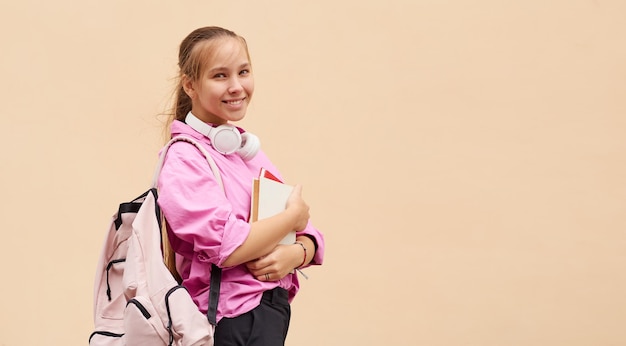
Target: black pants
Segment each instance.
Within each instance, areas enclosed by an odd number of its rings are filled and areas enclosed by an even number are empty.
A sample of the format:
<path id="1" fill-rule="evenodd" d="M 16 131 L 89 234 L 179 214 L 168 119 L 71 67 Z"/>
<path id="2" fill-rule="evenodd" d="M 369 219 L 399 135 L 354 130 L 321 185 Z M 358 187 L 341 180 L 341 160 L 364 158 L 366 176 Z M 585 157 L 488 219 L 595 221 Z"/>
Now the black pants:
<path id="1" fill-rule="evenodd" d="M 276 288 L 272 290 L 264 292 L 260 305 L 254 309 L 244 314 L 234 318 L 222 318 L 216 328 L 214 346 L 283 346 L 285 342 L 289 326 L 291 311 L 288 299 L 288 292 L 281 288 Z"/>

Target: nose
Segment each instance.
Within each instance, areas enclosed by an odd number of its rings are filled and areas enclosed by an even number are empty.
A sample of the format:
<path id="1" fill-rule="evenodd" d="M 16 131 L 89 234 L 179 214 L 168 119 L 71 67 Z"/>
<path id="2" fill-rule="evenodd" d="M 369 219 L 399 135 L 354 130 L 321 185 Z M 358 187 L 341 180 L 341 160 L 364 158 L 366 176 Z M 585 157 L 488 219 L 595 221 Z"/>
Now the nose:
<path id="1" fill-rule="evenodd" d="M 242 91 L 244 89 L 243 88 L 238 78 L 237 77 L 233 77 L 235 78 L 232 78 L 230 84 L 228 88 L 228 92 L 231 94 L 236 94 Z"/>

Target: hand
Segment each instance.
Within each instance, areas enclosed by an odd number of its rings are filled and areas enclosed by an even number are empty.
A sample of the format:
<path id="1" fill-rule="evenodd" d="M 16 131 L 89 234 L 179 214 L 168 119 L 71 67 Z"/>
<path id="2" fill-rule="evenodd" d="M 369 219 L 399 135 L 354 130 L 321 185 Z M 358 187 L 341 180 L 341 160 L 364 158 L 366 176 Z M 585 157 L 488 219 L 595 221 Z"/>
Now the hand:
<path id="1" fill-rule="evenodd" d="M 268 254 L 258 259 L 246 263 L 248 270 L 260 281 L 277 281 L 283 278 L 292 272 L 302 261 L 302 249 L 300 245 L 296 244 L 285 245 L 283 244 L 279 244 Z"/>
<path id="2" fill-rule="evenodd" d="M 309 207 L 306 203 L 301 197 L 302 191 L 302 185 L 296 185 L 293 190 L 287 201 L 286 206 L 286 210 L 289 210 L 293 212 L 296 218 L 296 221 L 294 227 L 294 231 L 302 231 L 307 226 L 310 215 L 309 214 Z"/>

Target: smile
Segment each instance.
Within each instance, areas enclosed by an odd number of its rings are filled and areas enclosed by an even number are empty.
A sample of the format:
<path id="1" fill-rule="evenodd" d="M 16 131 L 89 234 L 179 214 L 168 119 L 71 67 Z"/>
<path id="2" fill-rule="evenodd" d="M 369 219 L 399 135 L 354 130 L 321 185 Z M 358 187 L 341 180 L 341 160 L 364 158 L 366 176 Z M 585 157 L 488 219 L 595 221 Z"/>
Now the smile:
<path id="1" fill-rule="evenodd" d="M 237 100 L 221 101 L 223 102 L 230 105 L 238 105 L 242 103 L 245 99 L 246 98 Z"/>

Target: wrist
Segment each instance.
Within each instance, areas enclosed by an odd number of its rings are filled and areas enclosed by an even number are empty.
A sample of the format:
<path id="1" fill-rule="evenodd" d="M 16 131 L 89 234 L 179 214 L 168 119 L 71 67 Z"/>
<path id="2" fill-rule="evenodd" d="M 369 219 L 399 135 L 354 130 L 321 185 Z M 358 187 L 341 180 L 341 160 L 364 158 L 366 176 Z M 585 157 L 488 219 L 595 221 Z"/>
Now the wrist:
<path id="1" fill-rule="evenodd" d="M 290 227 L 290 231 L 292 231 L 296 230 L 298 221 L 298 217 L 299 213 L 298 212 L 297 207 L 291 206 L 284 210 L 284 212 L 287 217 Z"/>
<path id="2" fill-rule="evenodd" d="M 302 257 L 302 261 L 300 263 L 296 268 L 296 269 L 301 268 L 306 264 L 307 254 L 307 250 L 305 246 L 302 242 L 298 241 L 297 241 L 293 244 L 299 247 L 301 247 L 303 253 Z"/>

